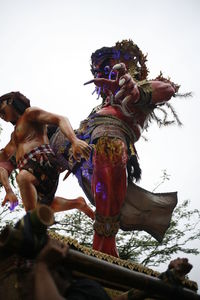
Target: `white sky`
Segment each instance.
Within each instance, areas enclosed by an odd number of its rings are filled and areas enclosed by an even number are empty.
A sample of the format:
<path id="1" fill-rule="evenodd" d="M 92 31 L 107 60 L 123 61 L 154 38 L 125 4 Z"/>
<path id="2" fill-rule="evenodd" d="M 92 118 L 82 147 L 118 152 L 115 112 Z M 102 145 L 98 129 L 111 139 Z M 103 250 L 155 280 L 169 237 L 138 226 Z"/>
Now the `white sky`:
<path id="1" fill-rule="evenodd" d="M 141 1 L 129 0 L 124 1 L 110 0 L 75 0 L 71 1 L 65 0 L 0 0 L 0 95 L 12 91 L 20 91 L 30 99 L 32 104 L 47 110 L 68 116 L 74 128 L 78 127 L 80 121 L 86 117 L 94 106 L 100 103 L 92 93 L 95 88 L 91 85 L 83 87 L 83 83 L 92 78 L 90 71 L 90 54 L 102 46 L 113 46 L 115 42 L 124 39 L 132 39 L 141 48 L 144 53 L 148 53 L 148 67 L 150 71 L 149 79 L 156 77 L 161 70 L 173 80 L 181 85 L 180 92 L 192 91 L 194 96 L 190 100 L 174 99 L 173 103 L 180 118 L 184 124 L 183 128 L 171 127 L 160 129 L 154 126 L 145 134 L 149 142 L 140 141 L 136 144 L 143 172 L 143 179 L 140 184 L 144 188 L 152 190 L 158 181 L 164 168 L 171 176 L 171 180 L 160 187 L 159 192 L 178 191 L 179 203 L 186 199 L 191 199 L 191 208 L 200 208 L 198 190 L 200 162 L 199 156 L 200 150 L 200 145 L 197 133 L 199 129 L 198 117 L 200 109 L 199 64 L 200 43 L 199 39 L 200 17 L 200 1 L 196 0 L 145 0 Z M 64 183 L 60 183 L 58 194 L 68 197 L 74 197 L 81 193 L 76 181 L 71 177 Z M 197 282 L 200 271 L 199 257 L 191 257 L 190 260 L 194 267 L 189 277 Z M 1 148 L 8 140 L 13 127 L 1 121 L 4 132 L 1 138 Z M 200 248 L 199 240 L 194 246 Z"/>

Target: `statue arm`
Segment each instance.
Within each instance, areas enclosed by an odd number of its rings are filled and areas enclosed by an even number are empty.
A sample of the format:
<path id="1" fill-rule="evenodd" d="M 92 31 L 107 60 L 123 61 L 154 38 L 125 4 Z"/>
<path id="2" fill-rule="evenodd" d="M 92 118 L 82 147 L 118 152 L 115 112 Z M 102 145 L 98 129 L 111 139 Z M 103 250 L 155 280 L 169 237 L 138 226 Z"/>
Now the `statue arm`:
<path id="1" fill-rule="evenodd" d="M 164 102 L 165 102 L 171 99 L 171 97 L 175 95 L 175 89 L 170 83 L 166 83 L 161 81 L 150 81 L 152 92 L 152 103 L 154 104 L 158 104 Z"/>
<path id="2" fill-rule="evenodd" d="M 172 96 L 174 96 L 176 92 L 175 88 L 169 83 L 161 81 L 156 80 L 154 81 L 149 81 L 145 80 L 141 82 L 135 82 L 131 76 L 129 75 L 131 74 L 126 74 L 119 80 L 120 88 L 119 92 L 115 95 L 115 99 L 123 104 L 125 104 L 131 107 L 133 105 L 137 104 L 141 105 L 150 104 L 159 104 L 170 100 Z"/>
<path id="3" fill-rule="evenodd" d="M 179 86 L 175 85 L 169 80 L 160 77 L 161 79 L 149 81 L 145 80 L 140 82 L 136 82 L 128 72 L 124 63 L 120 63 L 113 66 L 113 70 L 118 72 L 116 80 L 112 80 L 101 78 L 96 78 L 84 84 L 88 84 L 93 82 L 96 86 L 110 90 L 115 96 L 115 101 L 118 103 L 122 103 L 122 106 L 130 107 L 135 104 L 142 104 L 142 105 L 151 103 L 156 105 L 167 101 L 171 99 L 171 97 L 175 95 Z"/>

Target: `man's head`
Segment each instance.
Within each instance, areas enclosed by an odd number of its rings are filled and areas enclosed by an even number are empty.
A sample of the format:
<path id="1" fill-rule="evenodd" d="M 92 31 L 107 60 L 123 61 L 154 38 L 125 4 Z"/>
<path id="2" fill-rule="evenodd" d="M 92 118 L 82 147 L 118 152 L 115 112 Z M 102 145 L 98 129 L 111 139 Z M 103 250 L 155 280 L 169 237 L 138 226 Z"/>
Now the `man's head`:
<path id="1" fill-rule="evenodd" d="M 116 43 L 114 47 L 104 47 L 95 51 L 91 56 L 91 72 L 95 77 L 108 78 L 115 79 L 115 74 L 111 72 L 113 65 L 122 62 L 126 65 L 128 72 L 137 80 L 142 80 L 147 78 L 148 72 L 146 65 L 146 56 L 144 56 L 142 52 L 137 45 L 132 42 L 134 41 L 128 40 L 124 40 Z"/>
<path id="2" fill-rule="evenodd" d="M 0 117 L 6 121 L 15 124 L 15 120 L 14 120 L 16 115 L 22 115 L 27 108 L 30 107 L 30 100 L 24 96 L 24 95 L 19 92 L 12 92 L 5 94 L 0 97 Z"/>

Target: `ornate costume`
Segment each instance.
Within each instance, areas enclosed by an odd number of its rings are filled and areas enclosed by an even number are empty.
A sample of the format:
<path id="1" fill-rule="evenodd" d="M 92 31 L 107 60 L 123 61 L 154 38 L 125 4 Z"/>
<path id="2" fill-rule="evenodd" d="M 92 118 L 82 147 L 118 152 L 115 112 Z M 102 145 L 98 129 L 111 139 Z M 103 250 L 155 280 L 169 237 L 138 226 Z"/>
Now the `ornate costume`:
<path id="1" fill-rule="evenodd" d="M 118 255 L 115 242 L 115 237 L 119 228 L 126 230 L 145 230 L 161 242 L 169 225 L 172 212 L 177 202 L 177 193 L 154 194 L 144 190 L 136 186 L 132 181 L 139 179 L 141 171 L 138 163 L 135 143 L 140 137 L 143 130 L 147 128 L 149 121 L 154 119 L 160 124 L 169 124 L 164 107 L 160 110 L 164 113 L 164 120 L 156 116 L 155 110 L 165 103 L 172 95 L 167 99 L 161 99 L 162 103 L 153 104 L 151 85 L 146 79 L 148 72 L 145 62 L 146 58 L 138 47 L 131 41 L 123 41 L 112 47 L 103 47 L 92 54 L 91 70 L 96 79 L 108 78 L 115 88 L 111 89 L 103 84 L 96 88 L 97 94 L 103 98 L 102 104 L 95 108 L 88 118 L 81 123 L 80 128 L 76 131 L 77 137 L 93 145 L 93 151 L 89 160 L 76 162 L 73 158 L 70 144 L 58 128 L 49 141 L 58 159 L 55 163 L 55 157 L 50 153 L 39 153 L 28 159 L 19 163 L 19 168 L 24 168 L 33 173 L 39 180 L 38 193 L 41 201 L 48 204 L 52 201 L 57 185 L 57 176 L 55 165 L 59 165 L 61 171 L 67 169 L 73 172 L 78 179 L 80 185 L 90 201 L 96 206 L 96 219 L 94 225 L 94 232 L 93 248 L 100 251 L 116 256 Z M 138 97 L 130 99 L 129 95 L 120 101 L 119 93 L 126 92 L 117 81 L 113 66 L 119 63 L 125 64 L 127 71 L 132 77 L 132 87 L 137 86 Z M 157 80 L 168 82 L 173 86 L 173 95 L 177 89 L 176 85 L 160 76 Z M 178 121 L 174 113 L 176 122 Z"/>
<path id="2" fill-rule="evenodd" d="M 113 74 L 109 63 L 125 62 L 128 70 L 137 82 L 140 95 L 139 100 L 135 103 L 122 102 L 116 101 L 114 93 L 112 95 L 103 87 L 97 88 L 98 94 L 102 96 L 103 100 L 102 104 L 95 108 L 86 120 L 82 121 L 80 127 L 76 132 L 78 137 L 86 141 L 93 146 L 94 150 L 89 161 L 82 161 L 78 163 L 74 161 L 70 154 L 70 146 L 59 130 L 54 135 L 51 139 L 51 144 L 56 154 L 59 158 L 60 164 L 64 164 L 67 169 L 72 171 L 78 179 L 80 185 L 90 201 L 96 206 L 96 219 L 94 225 L 95 234 L 94 232 L 93 248 L 100 251 L 116 256 L 118 255 L 115 243 L 115 237 L 119 228 L 126 230 L 145 230 L 159 241 L 162 241 L 164 235 L 169 225 L 172 212 L 177 202 L 177 193 L 165 193 L 163 194 L 151 193 L 135 185 L 133 181 L 139 179 L 141 171 L 137 159 L 137 155 L 135 147 L 135 143 L 140 137 L 143 129 L 147 127 L 149 118 L 156 118 L 154 111 L 157 106 L 152 103 L 152 94 L 151 87 L 146 78 L 148 71 L 145 64 L 146 58 L 132 41 L 125 41 L 121 43 L 117 43 L 115 47 L 107 48 L 105 47 L 92 54 L 92 72 L 96 78 L 112 78 L 117 75 Z"/>
<path id="3" fill-rule="evenodd" d="M 92 193 L 92 198 L 96 205 L 96 220 L 94 224 L 95 233 L 93 245 L 94 249 L 114 255 L 118 255 L 115 245 L 115 235 L 120 227 L 126 230 L 138 229 L 145 230 L 161 241 L 166 230 L 169 225 L 171 214 L 177 202 L 176 193 L 154 196 L 147 191 L 141 189 L 134 185 L 131 179 L 140 179 L 140 169 L 137 163 L 137 156 L 134 144 L 138 140 L 145 125 L 145 121 L 148 115 L 152 112 L 154 107 L 151 103 L 151 90 L 148 85 L 142 86 L 141 83 L 140 91 L 142 95 L 139 102 L 133 107 L 128 116 L 124 114 L 120 106 L 108 102 L 97 109 L 95 114 L 90 115 L 87 120 L 83 123 L 83 130 L 80 126 L 80 131 L 85 136 L 90 135 L 90 143 L 95 144 L 95 148 L 92 163 L 92 175 L 89 179 L 91 182 L 90 199 Z M 87 173 L 83 165 L 82 170 L 81 181 L 86 191 L 85 185 L 88 178 Z M 162 221 L 157 222 L 157 217 L 161 213 L 162 215 Z M 127 166 L 128 168 L 128 181 L 126 174 Z M 140 191 L 140 196 L 138 199 L 138 188 Z M 165 216 L 161 211 L 164 209 Z M 141 201 L 141 205 L 137 202 Z M 103 247 L 101 242 L 103 239 Z"/>

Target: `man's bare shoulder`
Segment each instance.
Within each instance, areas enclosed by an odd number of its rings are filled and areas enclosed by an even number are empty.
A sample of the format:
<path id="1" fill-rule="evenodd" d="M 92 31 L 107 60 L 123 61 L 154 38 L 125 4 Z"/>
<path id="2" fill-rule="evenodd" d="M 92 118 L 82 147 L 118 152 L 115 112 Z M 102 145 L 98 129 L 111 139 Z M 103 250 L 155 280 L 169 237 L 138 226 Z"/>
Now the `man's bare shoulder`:
<path id="1" fill-rule="evenodd" d="M 27 108 L 24 113 L 29 114 L 34 112 L 38 112 L 43 111 L 41 108 L 34 106 L 30 106 L 32 107 Z"/>
<path id="2" fill-rule="evenodd" d="M 22 116 L 21 119 L 22 122 L 26 122 L 31 123 L 33 122 L 45 124 L 52 123 L 57 125 L 61 117 L 58 115 L 44 110 L 37 107 L 30 107 L 29 109 L 28 107 Z"/>
<path id="3" fill-rule="evenodd" d="M 26 109 L 23 115 L 24 118 L 28 118 L 30 120 L 34 120 L 36 117 L 37 116 L 43 112 L 45 111 L 37 107 L 30 107 Z"/>

